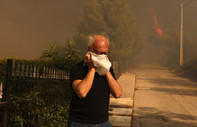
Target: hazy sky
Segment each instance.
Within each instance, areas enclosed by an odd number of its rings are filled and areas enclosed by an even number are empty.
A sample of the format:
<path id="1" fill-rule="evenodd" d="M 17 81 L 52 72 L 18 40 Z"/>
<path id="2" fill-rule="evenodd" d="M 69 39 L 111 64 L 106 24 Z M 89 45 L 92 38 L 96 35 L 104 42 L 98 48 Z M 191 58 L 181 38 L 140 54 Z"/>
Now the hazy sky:
<path id="1" fill-rule="evenodd" d="M 82 5 L 85 0 L 8 0 L 10 1 L 5 0 L 1 0 L 0 3 L 0 57 L 7 56 L 17 56 L 20 58 L 38 58 L 43 50 L 46 49 L 46 42 L 51 42 L 55 40 L 59 43 L 65 43 L 66 39 L 76 33 L 77 29 L 78 18 L 82 13 Z"/>
<path id="2" fill-rule="evenodd" d="M 83 4 L 88 0 L 8 0 L 1 0 L 0 3 L 0 58 L 2 57 L 15 56 L 20 58 L 24 58 L 35 59 L 39 57 L 44 49 L 46 49 L 46 42 L 51 42 L 55 40 L 61 45 L 65 42 L 67 38 L 73 36 L 77 31 L 78 18 L 83 14 Z M 179 23 L 180 17 L 180 0 L 130 0 L 131 8 L 133 15 L 134 15 L 144 37 L 150 36 L 157 36 L 154 23 L 153 16 L 154 14 L 157 18 L 160 29 L 170 26 L 175 26 L 175 23 Z M 190 34 L 191 38 L 196 40 L 197 21 L 197 17 L 195 13 L 197 12 L 197 0 L 193 0 L 191 3 L 184 7 L 184 32 Z M 188 2 L 191 0 L 182 0 L 183 4 Z"/>

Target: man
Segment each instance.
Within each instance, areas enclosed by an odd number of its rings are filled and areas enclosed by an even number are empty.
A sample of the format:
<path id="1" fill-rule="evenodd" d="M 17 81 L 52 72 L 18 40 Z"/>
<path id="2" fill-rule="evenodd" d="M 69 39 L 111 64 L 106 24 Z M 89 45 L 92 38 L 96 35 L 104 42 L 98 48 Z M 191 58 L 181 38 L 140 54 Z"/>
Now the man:
<path id="1" fill-rule="evenodd" d="M 111 123 L 109 122 L 108 115 L 108 110 L 110 93 L 116 98 L 121 97 L 121 88 L 114 75 L 113 69 L 108 67 L 112 66 L 107 56 L 109 52 L 109 43 L 107 39 L 103 36 L 99 35 L 94 35 L 96 36 L 91 36 L 89 41 L 88 48 L 88 52 L 85 56 L 85 60 L 82 62 L 76 65 L 72 68 L 70 77 L 72 77 L 70 81 L 72 89 L 72 99 L 70 107 L 70 111 L 69 126 L 72 127 L 96 127 L 94 126 L 101 127 L 111 127 Z M 111 66 L 106 66 L 109 65 Z M 107 72 L 106 70 L 107 67 Z"/>

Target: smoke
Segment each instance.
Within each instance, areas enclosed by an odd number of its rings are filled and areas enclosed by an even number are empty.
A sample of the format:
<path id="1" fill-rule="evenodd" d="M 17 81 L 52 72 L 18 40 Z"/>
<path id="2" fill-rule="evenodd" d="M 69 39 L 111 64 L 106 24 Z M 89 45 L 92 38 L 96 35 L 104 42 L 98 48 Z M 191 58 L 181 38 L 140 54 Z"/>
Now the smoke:
<path id="1" fill-rule="evenodd" d="M 68 38 L 73 36 L 77 31 L 77 27 L 79 16 L 83 15 L 82 14 L 83 5 L 86 1 L 85 0 L 81 1 L 77 0 L 67 0 L 63 1 L 63 0 L 58 1 L 52 0 L 41 0 L 37 1 L 33 0 L 11 0 L 7 1 L 5 0 L 1 0 L 0 3 L 0 46 L 0 57 L 5 57 L 14 56 L 19 58 L 32 59 L 37 59 L 42 53 L 47 48 L 46 43 L 56 41 L 59 45 L 63 45 Z"/>
<path id="2" fill-rule="evenodd" d="M 38 58 L 41 54 L 42 51 L 46 49 L 46 42 L 51 42 L 56 40 L 58 44 L 62 45 L 67 39 L 69 37 L 73 35 L 77 32 L 78 17 L 83 14 L 83 6 L 88 0 L 30 0 L 0 0 L 0 57 L 9 56 L 17 56 L 21 58 Z M 144 48 L 140 57 L 142 59 L 146 59 L 150 61 L 158 58 L 158 47 L 155 46 L 150 38 L 151 36 L 165 37 L 160 35 L 165 35 L 170 36 L 167 32 L 166 28 L 179 30 L 180 18 L 180 2 L 177 0 L 130 0 L 131 10 L 133 14 L 136 18 L 136 22 L 137 22 L 140 29 L 140 33 L 143 35 Z M 189 35 L 189 39 L 195 42 L 197 41 L 196 31 L 197 27 L 197 16 L 194 14 L 197 10 L 196 6 L 197 4 L 197 0 L 192 0 L 192 4 L 191 2 L 184 7 L 184 35 L 187 34 Z"/>

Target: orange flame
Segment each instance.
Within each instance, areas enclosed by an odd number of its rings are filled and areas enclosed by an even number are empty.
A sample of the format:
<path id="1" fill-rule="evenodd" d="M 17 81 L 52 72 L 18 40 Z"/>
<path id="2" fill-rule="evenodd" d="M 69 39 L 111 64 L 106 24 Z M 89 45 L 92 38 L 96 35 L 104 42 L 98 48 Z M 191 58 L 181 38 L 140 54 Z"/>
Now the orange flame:
<path id="1" fill-rule="evenodd" d="M 157 32 L 160 36 L 163 36 L 163 30 L 162 32 L 161 28 L 159 28 L 158 20 L 157 20 L 156 16 L 153 16 L 154 21 L 155 25 L 155 28 Z"/>
<path id="2" fill-rule="evenodd" d="M 153 16 L 154 21 L 155 25 L 155 28 L 158 35 L 161 36 L 165 37 L 166 36 L 162 30 L 159 26 L 158 20 L 157 19 L 156 14 L 153 8 L 151 7 L 149 7 L 149 11 Z"/>

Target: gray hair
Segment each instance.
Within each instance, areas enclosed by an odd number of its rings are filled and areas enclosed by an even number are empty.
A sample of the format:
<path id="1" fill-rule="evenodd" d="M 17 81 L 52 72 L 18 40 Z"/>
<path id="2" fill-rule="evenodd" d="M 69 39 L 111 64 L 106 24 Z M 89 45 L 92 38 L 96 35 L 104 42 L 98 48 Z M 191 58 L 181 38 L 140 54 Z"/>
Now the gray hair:
<path id="1" fill-rule="evenodd" d="M 92 35 L 88 36 L 88 38 L 89 42 L 88 40 L 88 46 L 92 46 L 92 45 L 94 42 L 95 41 L 94 38 L 95 35 Z M 108 37 L 107 37 L 103 35 L 100 35 L 106 38 L 107 40 L 108 45 L 109 45 L 109 41 Z"/>

